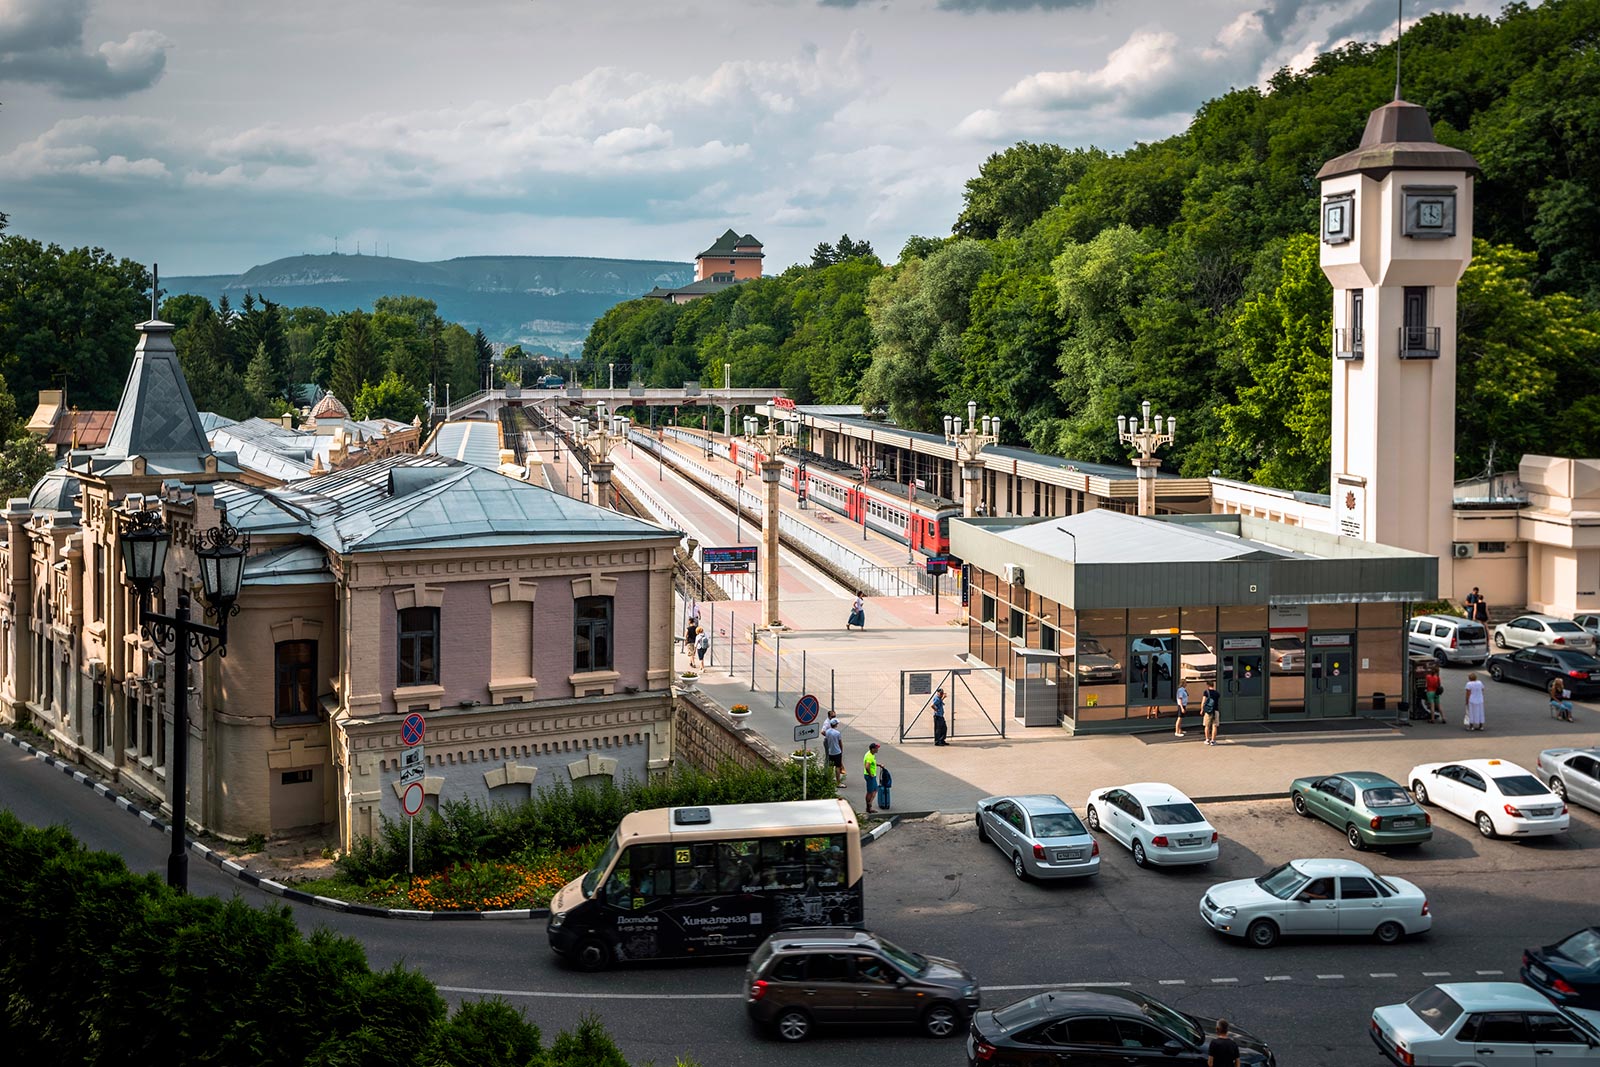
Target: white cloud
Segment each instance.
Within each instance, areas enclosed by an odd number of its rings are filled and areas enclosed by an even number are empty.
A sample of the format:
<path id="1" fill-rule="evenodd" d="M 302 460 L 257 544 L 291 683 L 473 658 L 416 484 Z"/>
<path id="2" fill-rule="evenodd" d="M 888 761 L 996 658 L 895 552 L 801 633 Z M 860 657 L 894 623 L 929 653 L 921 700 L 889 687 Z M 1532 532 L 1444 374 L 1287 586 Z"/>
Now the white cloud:
<path id="1" fill-rule="evenodd" d="M 107 41 L 91 51 L 84 46 L 85 24 L 89 16 L 89 0 L 0 0 L 0 81 L 41 84 L 61 96 L 86 99 L 124 96 L 151 87 L 163 74 L 170 40 L 154 30 L 135 30 L 120 41 Z"/>

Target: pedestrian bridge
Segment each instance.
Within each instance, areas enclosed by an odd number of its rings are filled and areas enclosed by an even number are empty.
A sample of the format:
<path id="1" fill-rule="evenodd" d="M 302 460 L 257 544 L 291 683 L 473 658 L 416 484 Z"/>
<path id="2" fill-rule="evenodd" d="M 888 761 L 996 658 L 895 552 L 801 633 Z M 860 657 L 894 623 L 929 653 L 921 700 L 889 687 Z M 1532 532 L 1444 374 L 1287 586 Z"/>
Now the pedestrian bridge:
<path id="1" fill-rule="evenodd" d="M 744 388 L 708 389 L 692 382 L 678 388 L 647 388 L 640 386 L 620 388 L 586 388 L 572 384 L 555 390 L 512 386 L 482 391 L 444 404 L 436 411 L 446 419 L 483 418 L 496 419 L 504 407 L 551 405 L 568 408 L 590 408 L 602 402 L 612 409 L 623 407 L 667 407 L 686 406 L 719 407 L 729 419 L 734 408 L 764 405 L 773 399 L 787 397 L 782 389 Z"/>

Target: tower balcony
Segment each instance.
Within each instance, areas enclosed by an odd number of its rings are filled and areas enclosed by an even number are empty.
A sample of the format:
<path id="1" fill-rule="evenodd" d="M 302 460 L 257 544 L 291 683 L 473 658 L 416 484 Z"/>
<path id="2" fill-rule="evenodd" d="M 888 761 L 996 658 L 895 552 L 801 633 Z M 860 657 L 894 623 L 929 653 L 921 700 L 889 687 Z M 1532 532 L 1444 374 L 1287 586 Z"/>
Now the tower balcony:
<path id="1" fill-rule="evenodd" d="M 1334 332 L 1334 354 L 1337 359 L 1351 361 L 1364 359 L 1364 331 L 1359 328 L 1336 328 Z"/>
<path id="2" fill-rule="evenodd" d="M 1440 354 L 1440 327 L 1402 326 L 1398 328 L 1400 359 L 1438 359 Z"/>

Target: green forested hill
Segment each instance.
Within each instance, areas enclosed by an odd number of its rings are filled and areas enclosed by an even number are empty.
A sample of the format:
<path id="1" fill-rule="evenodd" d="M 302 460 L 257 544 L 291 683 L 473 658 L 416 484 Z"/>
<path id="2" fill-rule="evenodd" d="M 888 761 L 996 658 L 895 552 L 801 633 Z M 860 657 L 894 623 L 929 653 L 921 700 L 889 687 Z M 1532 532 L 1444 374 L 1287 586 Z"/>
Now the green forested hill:
<path id="1" fill-rule="evenodd" d="M 1328 479 L 1331 292 L 1316 263 L 1317 168 L 1357 144 L 1369 112 L 1393 97 L 1394 46 L 1353 45 L 1319 57 L 1306 72 L 1279 72 L 1264 89 L 1237 90 L 1204 104 L 1184 133 L 1119 153 L 1022 143 L 990 158 L 966 187 L 965 207 L 946 238 L 912 238 L 895 264 L 818 254 L 816 262 L 682 306 L 635 300 L 612 308 L 592 327 L 584 351 L 587 362 L 629 365 L 633 378 L 660 385 L 691 377 L 720 382 L 726 362 L 736 384 L 782 384 L 802 400 L 880 404 L 902 423 L 930 429 L 971 400 L 1004 419 L 1006 439 L 1089 461 L 1119 458 L 1114 419 L 1147 397 L 1184 427 L 1172 461 L 1187 473 L 1222 472 L 1294 489 L 1324 490 Z M 1525 450 L 1600 456 L 1600 0 L 1550 0 L 1542 5 L 1510 4 L 1499 18 L 1430 15 L 1404 35 L 1404 97 L 1429 109 L 1438 140 L 1472 151 L 1483 168 L 1476 190 L 1477 256 L 1461 286 L 1458 392 L 1458 474 L 1512 466 Z"/>

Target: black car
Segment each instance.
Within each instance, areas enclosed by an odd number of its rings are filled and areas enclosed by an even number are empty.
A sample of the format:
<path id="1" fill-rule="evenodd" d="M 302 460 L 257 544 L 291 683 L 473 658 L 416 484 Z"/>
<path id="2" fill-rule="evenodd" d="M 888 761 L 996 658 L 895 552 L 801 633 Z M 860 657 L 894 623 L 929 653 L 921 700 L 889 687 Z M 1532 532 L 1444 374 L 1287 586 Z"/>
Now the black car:
<path id="1" fill-rule="evenodd" d="M 1552 945 L 1527 950 L 1522 954 L 1521 980 L 1556 1003 L 1584 1009 L 1600 1009 L 1600 927 L 1591 927 L 1579 931 Z"/>
<path id="2" fill-rule="evenodd" d="M 1551 679 L 1560 676 L 1575 698 L 1584 698 L 1600 695 L 1600 659 L 1586 652 L 1545 647 L 1534 647 L 1490 656 L 1487 661 L 1488 673 L 1497 681 L 1519 682 L 1548 690 Z"/>
<path id="3" fill-rule="evenodd" d="M 1121 1064 L 1163 1064 L 1206 1067 L 1208 1042 L 1215 1033 L 1215 1021 L 1191 1016 L 1132 989 L 1088 987 L 1040 994 L 996 1010 L 979 1011 L 972 1017 L 967 1046 L 969 1067 L 1042 1067 L 1046 1065 Z M 1240 1047 L 1240 1065 L 1275 1067 L 1275 1057 L 1262 1040 L 1236 1028 L 1228 1034 Z"/>

